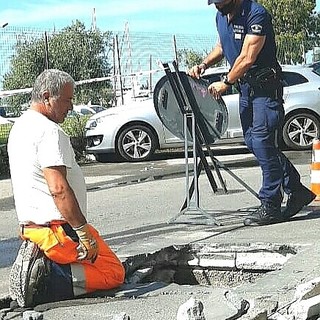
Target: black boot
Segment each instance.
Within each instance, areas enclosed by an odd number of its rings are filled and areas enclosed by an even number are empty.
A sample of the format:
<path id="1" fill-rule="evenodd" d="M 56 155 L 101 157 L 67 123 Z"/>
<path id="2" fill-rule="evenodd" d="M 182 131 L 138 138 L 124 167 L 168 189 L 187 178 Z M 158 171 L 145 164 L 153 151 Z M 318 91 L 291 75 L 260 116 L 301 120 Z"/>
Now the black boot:
<path id="1" fill-rule="evenodd" d="M 281 221 L 282 219 L 280 207 L 278 207 L 268 204 L 261 204 L 261 206 L 255 211 L 251 214 L 246 217 L 244 221 L 244 225 L 248 226 L 261 225 L 265 225 Z"/>
<path id="2" fill-rule="evenodd" d="M 283 212 L 282 214 L 284 219 L 288 219 L 293 216 L 297 214 L 302 208 L 312 202 L 316 197 L 316 195 L 310 190 L 304 186 L 301 187 L 301 188 L 296 191 L 295 191 L 288 196 L 288 201 L 287 199 L 286 207 Z"/>

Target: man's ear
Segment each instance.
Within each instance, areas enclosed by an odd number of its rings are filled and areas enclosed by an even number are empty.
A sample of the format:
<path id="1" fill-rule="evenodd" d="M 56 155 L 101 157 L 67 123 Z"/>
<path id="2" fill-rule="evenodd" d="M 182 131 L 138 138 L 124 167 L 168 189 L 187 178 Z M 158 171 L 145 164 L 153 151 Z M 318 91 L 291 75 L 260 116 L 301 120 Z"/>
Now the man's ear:
<path id="1" fill-rule="evenodd" d="M 43 99 L 45 103 L 48 103 L 49 101 L 49 94 L 50 93 L 47 92 L 43 93 Z"/>

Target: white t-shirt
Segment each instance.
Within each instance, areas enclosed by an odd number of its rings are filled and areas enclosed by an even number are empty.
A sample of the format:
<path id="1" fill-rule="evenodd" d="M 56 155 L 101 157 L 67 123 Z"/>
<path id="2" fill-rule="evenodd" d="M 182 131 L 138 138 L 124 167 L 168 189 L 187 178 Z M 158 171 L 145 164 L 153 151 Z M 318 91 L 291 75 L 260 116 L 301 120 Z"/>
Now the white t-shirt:
<path id="1" fill-rule="evenodd" d="M 86 215 L 87 205 L 85 181 L 81 170 L 79 166 L 76 162 L 74 152 L 69 138 L 59 125 L 50 120 L 40 113 L 33 110 L 29 110 L 17 119 L 10 132 L 8 143 L 8 149 L 11 178 L 16 210 L 19 222 L 31 221 L 38 224 L 43 224 L 50 221 L 63 218 L 56 206 L 51 195 L 46 181 L 44 177 L 42 169 L 47 167 L 56 166 L 65 166 L 67 169 L 67 180 L 75 194 L 83 214 Z"/>

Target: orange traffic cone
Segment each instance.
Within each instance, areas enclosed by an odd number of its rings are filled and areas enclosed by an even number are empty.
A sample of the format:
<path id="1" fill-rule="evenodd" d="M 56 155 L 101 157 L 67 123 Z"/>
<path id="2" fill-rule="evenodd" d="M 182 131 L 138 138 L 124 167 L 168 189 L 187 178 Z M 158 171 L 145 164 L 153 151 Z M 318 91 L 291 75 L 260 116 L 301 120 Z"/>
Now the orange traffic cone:
<path id="1" fill-rule="evenodd" d="M 311 175 L 311 190 L 316 196 L 315 201 L 320 201 L 320 140 L 316 138 L 314 140 L 313 138 L 312 154 Z"/>

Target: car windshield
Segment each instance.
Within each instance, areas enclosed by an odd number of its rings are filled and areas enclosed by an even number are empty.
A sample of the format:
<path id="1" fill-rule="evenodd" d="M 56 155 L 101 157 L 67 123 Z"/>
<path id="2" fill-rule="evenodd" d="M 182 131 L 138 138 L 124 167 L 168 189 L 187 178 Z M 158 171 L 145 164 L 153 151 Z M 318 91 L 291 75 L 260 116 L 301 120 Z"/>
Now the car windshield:
<path id="1" fill-rule="evenodd" d="M 295 72 L 287 71 L 283 71 L 283 83 L 285 87 L 290 86 L 296 85 L 308 82 L 308 79 L 303 76 L 302 74 Z"/>
<path id="2" fill-rule="evenodd" d="M 319 76 L 320 76 L 320 61 L 319 61 L 317 62 L 316 62 L 310 65 L 311 69 L 312 67 L 313 72 Z"/>
<path id="3" fill-rule="evenodd" d="M 90 110 L 82 108 L 80 111 L 81 114 L 85 115 L 89 115 L 94 114 L 94 112 Z"/>
<path id="4" fill-rule="evenodd" d="M 6 117 L 6 111 L 4 107 L 0 106 L 0 116 L 5 117 Z"/>
<path id="5" fill-rule="evenodd" d="M 301 84 L 306 83 L 309 81 L 305 76 L 298 72 L 292 71 L 288 71 L 284 70 L 283 73 L 283 85 L 286 87 Z M 220 72 L 217 73 L 207 74 L 202 77 L 204 79 L 210 84 L 214 82 L 221 81 L 221 76 L 224 74 Z M 310 65 L 310 68 L 311 66 L 313 72 L 320 76 L 320 62 Z M 238 92 L 235 86 L 232 86 L 228 88 L 228 89 L 223 95 L 237 94 Z"/>

